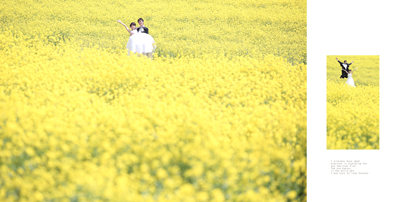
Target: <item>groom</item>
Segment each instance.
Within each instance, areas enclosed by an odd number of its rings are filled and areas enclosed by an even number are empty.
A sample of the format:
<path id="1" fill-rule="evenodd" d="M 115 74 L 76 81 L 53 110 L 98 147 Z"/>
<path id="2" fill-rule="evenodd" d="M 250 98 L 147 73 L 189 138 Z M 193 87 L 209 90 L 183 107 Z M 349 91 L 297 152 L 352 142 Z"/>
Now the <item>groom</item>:
<path id="1" fill-rule="evenodd" d="M 137 32 L 144 33 L 150 34 L 149 33 L 148 28 L 146 27 L 144 27 L 144 21 L 141 17 L 140 19 L 139 17 L 138 22 L 140 26 L 140 27 L 137 28 Z"/>
<path id="2" fill-rule="evenodd" d="M 340 76 L 341 80 L 343 78 L 348 78 L 348 75 L 346 71 L 348 71 L 349 66 L 355 62 L 353 60 L 352 63 L 347 63 L 347 62 L 345 59 L 343 63 L 338 60 L 338 58 L 335 59 L 340 63 L 340 64 L 342 68 L 342 75 Z"/>
<path id="3" fill-rule="evenodd" d="M 139 18 L 138 21 L 139 27 L 137 28 L 137 32 L 149 34 L 148 28 L 146 27 L 144 27 L 144 22 L 143 18 Z M 152 53 L 144 53 L 142 54 L 152 59 L 153 57 Z"/>

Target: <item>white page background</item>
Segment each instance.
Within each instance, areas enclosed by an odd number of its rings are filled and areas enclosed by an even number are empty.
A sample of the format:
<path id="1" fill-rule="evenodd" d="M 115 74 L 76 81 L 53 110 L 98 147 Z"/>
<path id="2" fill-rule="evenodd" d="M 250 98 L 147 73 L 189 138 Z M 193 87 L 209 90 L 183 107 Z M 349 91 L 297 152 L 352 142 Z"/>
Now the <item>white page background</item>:
<path id="1" fill-rule="evenodd" d="M 312 202 L 348 201 L 352 202 L 400 201 L 398 193 L 400 189 L 400 106 L 400 39 L 400 7 L 396 1 L 345 1 L 341 0 L 331 1 L 308 0 L 307 5 L 307 56 L 307 104 L 308 120 L 307 125 L 308 129 L 307 138 L 307 201 Z M 326 150 L 326 63 L 327 55 L 379 55 L 380 65 L 380 150 Z M 367 175 L 331 175 L 331 160 L 360 160 L 367 163 L 367 167 L 361 167 L 357 170 L 369 172 Z"/>

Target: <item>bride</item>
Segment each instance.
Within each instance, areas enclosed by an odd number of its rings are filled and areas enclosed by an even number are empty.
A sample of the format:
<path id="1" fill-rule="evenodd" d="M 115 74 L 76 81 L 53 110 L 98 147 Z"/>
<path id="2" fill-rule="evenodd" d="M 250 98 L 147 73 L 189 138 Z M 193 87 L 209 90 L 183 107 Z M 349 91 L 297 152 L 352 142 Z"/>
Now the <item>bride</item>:
<path id="1" fill-rule="evenodd" d="M 353 87 L 357 87 L 354 85 L 354 81 L 352 77 L 352 73 L 358 68 L 353 69 L 355 70 L 350 70 L 348 71 L 344 70 L 348 75 L 348 80 L 347 78 L 346 84 L 347 84 Z"/>
<path id="2" fill-rule="evenodd" d="M 149 57 L 152 57 L 152 53 L 154 52 L 156 45 L 155 47 L 155 42 L 152 36 L 151 35 L 144 33 L 137 32 L 136 27 L 136 25 L 133 21 L 130 25 L 131 30 L 123 23 L 119 20 L 117 22 L 123 25 L 129 33 L 130 35 L 129 40 L 126 47 L 128 50 L 128 54 L 129 56 L 131 51 L 132 52 L 138 54 L 143 54 Z"/>

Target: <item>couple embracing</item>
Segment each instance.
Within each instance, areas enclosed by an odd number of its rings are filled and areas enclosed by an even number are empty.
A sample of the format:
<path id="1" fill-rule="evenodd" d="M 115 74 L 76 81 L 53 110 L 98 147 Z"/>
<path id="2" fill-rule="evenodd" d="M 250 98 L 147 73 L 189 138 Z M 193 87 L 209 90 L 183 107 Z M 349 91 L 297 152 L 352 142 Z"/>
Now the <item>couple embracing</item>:
<path id="1" fill-rule="evenodd" d="M 342 68 L 342 75 L 340 76 L 341 80 L 343 78 L 347 78 L 346 84 L 351 85 L 349 86 L 355 87 L 354 81 L 352 77 L 352 75 L 356 68 L 353 70 L 349 69 L 349 66 L 354 63 L 354 61 L 351 63 L 347 63 L 347 62 L 345 59 L 344 62 L 339 61 L 337 57 L 336 59 L 340 64 Z"/>
<path id="2" fill-rule="evenodd" d="M 131 51 L 132 52 L 138 54 L 142 54 L 152 58 L 152 54 L 156 48 L 154 39 L 149 35 L 149 30 L 148 28 L 144 26 L 144 21 L 141 17 L 138 20 L 139 27 L 136 27 L 136 23 L 132 22 L 130 25 L 131 30 L 123 23 L 119 20 L 117 22 L 123 25 L 129 33 L 131 35 L 127 44 L 128 54 L 129 56 Z"/>

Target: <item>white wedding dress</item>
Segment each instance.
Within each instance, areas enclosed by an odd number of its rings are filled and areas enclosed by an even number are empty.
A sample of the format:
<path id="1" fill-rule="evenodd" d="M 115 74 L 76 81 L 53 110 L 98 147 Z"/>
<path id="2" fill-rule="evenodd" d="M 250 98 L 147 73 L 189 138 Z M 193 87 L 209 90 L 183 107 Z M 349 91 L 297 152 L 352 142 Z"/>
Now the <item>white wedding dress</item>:
<path id="1" fill-rule="evenodd" d="M 127 44 L 128 54 L 128 56 L 130 52 L 141 54 L 148 53 L 153 53 L 156 47 L 154 39 L 149 34 L 137 32 L 137 30 L 133 30 L 130 32 L 134 34 L 132 35 L 131 35 Z"/>
<path id="2" fill-rule="evenodd" d="M 357 87 L 354 85 L 354 81 L 352 77 L 352 76 L 351 72 L 349 75 L 348 73 L 348 78 L 346 82 L 346 84 L 347 84 L 353 87 Z"/>

